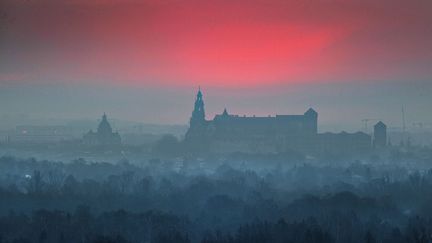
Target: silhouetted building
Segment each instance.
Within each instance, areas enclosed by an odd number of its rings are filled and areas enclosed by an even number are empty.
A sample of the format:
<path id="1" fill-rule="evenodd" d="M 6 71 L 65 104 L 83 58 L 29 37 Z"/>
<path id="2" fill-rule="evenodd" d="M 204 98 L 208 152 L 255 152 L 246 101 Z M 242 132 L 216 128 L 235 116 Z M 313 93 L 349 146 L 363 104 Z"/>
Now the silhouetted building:
<path id="1" fill-rule="evenodd" d="M 185 136 L 185 142 L 191 148 L 199 150 L 206 149 L 211 152 L 220 153 L 245 152 L 246 153 L 272 153 L 292 151 L 292 150 L 306 152 L 318 152 L 330 150 L 340 150 L 349 149 L 349 151 L 359 151 L 371 148 L 371 136 L 361 132 L 350 134 L 345 132 L 338 134 L 318 134 L 317 125 L 318 113 L 311 108 L 301 115 L 279 115 L 264 117 L 251 117 L 229 114 L 225 108 L 222 113 L 215 116 L 213 120 L 205 120 L 205 114 L 203 96 L 201 90 L 199 90 L 196 97 L 194 108 L 190 122 L 190 127 Z"/>
<path id="2" fill-rule="evenodd" d="M 205 120 L 205 112 L 204 107 L 203 96 L 201 91 L 199 88 L 194 105 L 194 109 L 190 120 L 190 126 L 184 138 L 188 141 L 193 141 L 194 143 L 198 143 L 203 142 L 203 141 L 207 135 L 209 122 Z"/>
<path id="3" fill-rule="evenodd" d="M 344 131 L 339 133 L 332 133 L 328 132 L 317 135 L 317 143 L 316 151 L 323 153 L 338 153 L 349 154 L 363 152 L 368 151 L 371 147 L 371 136 L 363 132 L 349 133 Z"/>
<path id="4" fill-rule="evenodd" d="M 83 143 L 87 145 L 120 145 L 121 143 L 121 139 L 120 135 L 116 132 L 114 133 L 111 126 L 108 121 L 107 118 L 106 114 L 104 114 L 96 132 L 94 132 L 91 130 L 86 134 L 85 134 L 83 139 Z"/>
<path id="5" fill-rule="evenodd" d="M 374 137 L 373 144 L 375 148 L 381 148 L 386 146 L 387 144 L 387 126 L 381 121 L 378 122 L 378 123 L 374 125 Z"/>

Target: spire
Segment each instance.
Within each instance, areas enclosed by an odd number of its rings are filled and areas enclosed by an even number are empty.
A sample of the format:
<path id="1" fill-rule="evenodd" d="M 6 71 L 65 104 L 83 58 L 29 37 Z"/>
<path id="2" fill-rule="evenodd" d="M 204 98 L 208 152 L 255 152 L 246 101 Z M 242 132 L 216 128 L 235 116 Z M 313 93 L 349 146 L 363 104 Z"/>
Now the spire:
<path id="1" fill-rule="evenodd" d="M 198 91 L 197 95 L 197 99 L 202 99 L 202 93 L 200 87 L 200 85 Z"/>
<path id="2" fill-rule="evenodd" d="M 191 125 L 194 124 L 199 124 L 205 121 L 205 117 L 204 104 L 203 97 L 200 86 L 199 87 L 194 105 L 194 109 L 192 113 L 191 121 Z"/>
<path id="3" fill-rule="evenodd" d="M 222 114 L 224 116 L 228 116 L 228 113 L 226 108 L 224 108 L 224 110 Z"/>

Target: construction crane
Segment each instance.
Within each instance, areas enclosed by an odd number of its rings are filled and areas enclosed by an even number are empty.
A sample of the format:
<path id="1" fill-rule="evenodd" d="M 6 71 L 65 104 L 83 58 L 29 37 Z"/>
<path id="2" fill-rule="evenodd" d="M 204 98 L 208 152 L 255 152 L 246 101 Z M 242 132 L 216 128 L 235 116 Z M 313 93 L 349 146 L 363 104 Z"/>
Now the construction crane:
<path id="1" fill-rule="evenodd" d="M 364 130 L 367 134 L 368 132 L 368 125 L 369 121 L 377 121 L 382 119 L 379 118 L 366 118 L 361 120 L 364 124 Z"/>
<path id="2" fill-rule="evenodd" d="M 405 112 L 404 106 L 403 104 L 401 108 L 402 122 L 402 142 L 404 145 L 406 138 L 406 127 Z"/>
<path id="3" fill-rule="evenodd" d="M 405 134 L 406 128 L 405 112 L 404 106 L 403 105 L 401 109 L 402 121 L 402 128 L 403 134 Z"/>

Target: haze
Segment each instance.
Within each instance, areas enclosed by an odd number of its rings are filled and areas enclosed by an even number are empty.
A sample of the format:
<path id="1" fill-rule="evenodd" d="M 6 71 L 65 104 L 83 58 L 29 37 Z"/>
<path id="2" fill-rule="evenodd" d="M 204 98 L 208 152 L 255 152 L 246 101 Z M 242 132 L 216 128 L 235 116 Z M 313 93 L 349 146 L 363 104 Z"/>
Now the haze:
<path id="1" fill-rule="evenodd" d="M 0 75 L 1 93 L 0 102 L 1 114 L 10 117 L 22 114 L 32 117 L 94 119 L 104 112 L 110 113 L 112 118 L 150 123 L 187 124 L 194 95 L 199 84 L 203 87 L 209 119 L 226 108 L 235 113 L 251 115 L 286 114 L 300 113 L 311 106 L 319 111 L 322 126 L 338 125 L 346 129 L 358 130 L 362 126 L 361 118 L 381 118 L 392 127 L 401 126 L 401 107 L 405 105 L 409 122 L 430 122 L 432 118 L 429 111 L 431 102 L 432 54 L 432 31 L 431 2 L 423 0 L 407 1 L 345 1 L 333 0 L 313 2 L 297 1 L 173 1 L 83 1 L 79 0 L 59 1 L 7 1 L 2 2 L 0 29 Z"/>

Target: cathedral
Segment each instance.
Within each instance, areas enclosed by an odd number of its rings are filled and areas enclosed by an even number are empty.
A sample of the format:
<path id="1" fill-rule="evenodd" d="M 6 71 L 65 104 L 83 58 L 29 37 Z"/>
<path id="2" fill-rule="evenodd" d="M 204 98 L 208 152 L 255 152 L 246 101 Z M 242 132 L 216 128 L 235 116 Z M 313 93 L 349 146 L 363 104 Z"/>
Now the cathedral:
<path id="1" fill-rule="evenodd" d="M 371 136 L 362 132 L 352 133 L 340 132 L 342 133 L 318 133 L 318 114 L 314 109 L 310 108 L 303 114 L 295 115 L 278 115 L 265 117 L 249 116 L 242 116 L 231 114 L 225 109 L 211 120 L 206 120 L 203 95 L 199 88 L 195 101 L 194 107 L 190 121 L 190 126 L 185 136 L 185 143 L 191 148 L 201 151 L 206 151 L 216 153 L 232 153 L 236 152 L 251 153 L 280 153 L 292 151 L 297 151 L 306 153 L 329 152 L 333 152 L 341 150 L 354 152 L 367 150 L 371 148 Z"/>
<path id="2" fill-rule="evenodd" d="M 106 114 L 104 114 L 96 132 L 93 132 L 91 129 L 88 133 L 84 135 L 83 142 L 86 145 L 100 146 L 119 145 L 121 144 L 121 139 L 120 135 L 116 132 L 114 133 L 111 126 L 108 121 Z"/>

